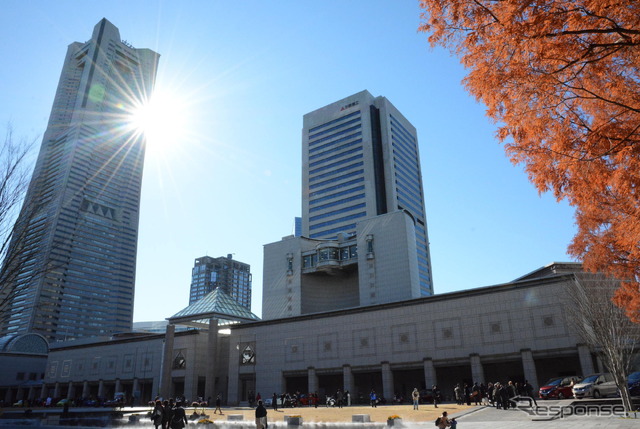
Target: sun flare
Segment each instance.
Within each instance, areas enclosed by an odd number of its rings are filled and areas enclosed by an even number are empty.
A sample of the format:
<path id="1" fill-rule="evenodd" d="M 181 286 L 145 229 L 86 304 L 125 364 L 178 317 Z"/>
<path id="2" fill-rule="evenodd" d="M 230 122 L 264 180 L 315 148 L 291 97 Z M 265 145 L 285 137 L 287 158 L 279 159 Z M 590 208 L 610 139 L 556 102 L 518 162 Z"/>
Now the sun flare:
<path id="1" fill-rule="evenodd" d="M 155 91 L 151 98 L 145 103 L 135 108 L 131 115 L 130 124 L 135 131 L 145 135 L 147 143 L 147 148 L 152 151 L 165 152 L 175 146 L 180 145 L 186 134 L 188 129 L 187 120 L 188 116 L 187 111 L 187 104 L 179 95 L 164 91 Z"/>

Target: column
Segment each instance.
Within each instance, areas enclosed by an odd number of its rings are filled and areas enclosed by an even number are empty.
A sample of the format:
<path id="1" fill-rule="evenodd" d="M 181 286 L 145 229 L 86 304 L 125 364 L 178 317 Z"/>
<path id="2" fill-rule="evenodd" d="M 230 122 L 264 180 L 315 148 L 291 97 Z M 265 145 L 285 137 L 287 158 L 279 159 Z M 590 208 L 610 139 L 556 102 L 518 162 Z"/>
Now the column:
<path id="1" fill-rule="evenodd" d="M 9 404 L 9 405 L 13 404 L 12 392 L 12 388 L 7 388 L 4 401 L 5 401 L 5 404 Z"/>
<path id="2" fill-rule="evenodd" d="M 140 399 L 139 395 L 140 397 L 140 391 L 139 380 L 138 378 L 134 378 L 133 382 L 132 391 L 132 396 L 134 400 L 134 405 L 138 404 Z"/>
<path id="3" fill-rule="evenodd" d="M 104 382 L 101 378 L 99 381 L 98 392 L 98 397 L 104 399 Z"/>
<path id="4" fill-rule="evenodd" d="M 383 395 L 387 400 L 391 400 L 392 397 L 393 399 L 394 391 L 393 374 L 390 368 L 390 363 L 387 361 L 383 361 L 381 364 L 382 379 L 383 389 Z"/>
<path id="5" fill-rule="evenodd" d="M 354 386 L 354 377 L 352 371 L 351 365 L 346 364 L 344 365 L 343 366 L 343 386 L 345 393 L 347 390 L 350 394 L 353 390 Z"/>
<path id="6" fill-rule="evenodd" d="M 34 386 L 30 386 L 28 390 L 27 397 L 28 400 L 30 401 L 34 399 Z"/>
<path id="7" fill-rule="evenodd" d="M 174 341 L 175 326 L 170 324 L 166 328 L 163 355 L 162 359 L 160 387 L 160 396 L 166 399 L 171 396 L 171 385 L 172 377 L 171 379 Z"/>
<path id="8" fill-rule="evenodd" d="M 423 359 L 424 376 L 425 386 L 426 389 L 431 389 L 433 385 L 437 385 L 437 381 L 436 374 L 432 358 L 428 357 Z M 414 386 L 419 388 L 421 386 Z"/>
<path id="9" fill-rule="evenodd" d="M 43 383 L 40 394 L 40 398 L 45 399 L 48 397 L 47 390 L 47 385 Z"/>
<path id="10" fill-rule="evenodd" d="M 585 344 L 578 344 L 577 349 L 582 372 L 583 375 L 586 376 L 594 373 L 593 361 L 589 347 Z"/>
<path id="11" fill-rule="evenodd" d="M 83 383 L 82 398 L 85 399 L 89 397 L 89 385 L 88 381 L 85 380 Z"/>
<path id="12" fill-rule="evenodd" d="M 484 371 L 482 365 L 479 354 L 474 353 L 470 355 L 470 359 L 472 378 L 472 382 L 475 383 L 477 382 L 478 384 L 485 383 Z"/>
<path id="13" fill-rule="evenodd" d="M 54 389 L 53 398 L 59 398 L 60 394 L 60 389 L 59 382 L 56 382 L 55 385 Z"/>
<path id="14" fill-rule="evenodd" d="M 69 381 L 68 386 L 67 400 L 68 399 L 73 399 L 74 397 L 75 391 L 74 386 L 72 381 Z"/>
<path id="15" fill-rule="evenodd" d="M 121 392 L 121 382 L 119 378 L 115 380 L 115 388 L 114 395 L 119 392 Z"/>
<path id="16" fill-rule="evenodd" d="M 315 368 L 313 367 L 308 367 L 307 372 L 308 370 L 308 392 L 313 393 L 317 392 L 318 388 L 318 379 Z"/>
<path id="17" fill-rule="evenodd" d="M 208 360 L 205 375 L 206 376 L 204 398 L 206 400 L 210 397 L 214 401 L 216 397 L 215 386 L 215 376 L 217 363 L 218 323 L 217 319 L 211 318 L 209 320 L 209 326 L 207 350 Z"/>
<path id="18" fill-rule="evenodd" d="M 524 374 L 524 378 L 529 381 L 534 390 L 538 390 L 539 386 L 538 384 L 537 373 L 534 360 L 531 349 L 521 349 L 521 356 Z"/>
<path id="19" fill-rule="evenodd" d="M 155 376 L 157 377 L 153 377 L 152 382 L 152 389 L 151 398 L 154 399 L 155 399 L 156 396 L 159 396 L 159 377 Z"/>

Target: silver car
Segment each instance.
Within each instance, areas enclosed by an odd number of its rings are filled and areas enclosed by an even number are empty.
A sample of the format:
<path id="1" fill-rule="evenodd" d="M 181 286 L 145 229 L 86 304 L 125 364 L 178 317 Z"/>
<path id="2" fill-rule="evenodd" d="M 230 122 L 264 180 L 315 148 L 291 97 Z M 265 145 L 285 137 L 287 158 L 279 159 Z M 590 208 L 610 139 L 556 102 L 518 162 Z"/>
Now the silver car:
<path id="1" fill-rule="evenodd" d="M 617 387 L 612 375 L 609 373 L 600 373 L 596 374 L 593 374 L 586 377 L 580 382 L 574 385 L 572 390 L 573 392 L 573 396 L 577 399 L 581 399 L 585 397 L 590 397 L 597 398 L 616 395 L 617 391 Z"/>

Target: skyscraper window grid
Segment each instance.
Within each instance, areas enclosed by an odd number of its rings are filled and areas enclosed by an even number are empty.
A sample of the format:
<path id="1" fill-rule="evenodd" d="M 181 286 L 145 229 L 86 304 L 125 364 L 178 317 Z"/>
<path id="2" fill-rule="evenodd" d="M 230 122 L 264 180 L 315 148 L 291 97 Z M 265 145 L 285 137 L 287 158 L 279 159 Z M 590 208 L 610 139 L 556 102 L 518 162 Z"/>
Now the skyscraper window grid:
<path id="1" fill-rule="evenodd" d="M 137 49 L 122 42 L 117 28 L 104 18 L 95 26 L 92 38 L 86 43 L 73 42 L 68 49 L 48 124 L 31 181 L 4 267 L 14 274 L 3 283 L 1 294 L 6 298 L 0 321 L 0 335 L 36 331 L 52 342 L 131 330 L 141 181 L 145 148 L 143 136 L 130 127 L 128 120 L 134 109 L 149 98 L 154 84 L 159 55 L 148 49 Z"/>

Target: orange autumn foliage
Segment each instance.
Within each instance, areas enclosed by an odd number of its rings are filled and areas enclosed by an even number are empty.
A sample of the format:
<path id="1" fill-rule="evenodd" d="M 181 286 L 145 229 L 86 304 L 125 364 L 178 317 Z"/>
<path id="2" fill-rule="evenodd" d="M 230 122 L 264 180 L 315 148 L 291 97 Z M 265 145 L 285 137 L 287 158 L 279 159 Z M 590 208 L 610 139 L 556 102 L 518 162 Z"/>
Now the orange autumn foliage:
<path id="1" fill-rule="evenodd" d="M 585 269 L 607 273 L 626 280 L 613 298 L 634 322 L 640 322 L 640 3 L 634 0 L 421 0 L 423 22 L 419 30 L 428 33 L 430 45 L 446 47 L 459 56 L 468 73 L 464 81 L 467 90 L 487 106 L 487 114 L 499 125 L 498 136 L 512 162 L 524 165 L 530 179 L 540 192 L 552 191 L 558 200 L 565 199 L 576 209 L 577 233 L 569 247 L 569 254 L 583 261 Z"/>

